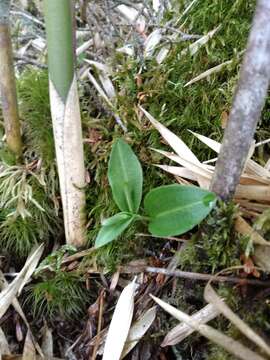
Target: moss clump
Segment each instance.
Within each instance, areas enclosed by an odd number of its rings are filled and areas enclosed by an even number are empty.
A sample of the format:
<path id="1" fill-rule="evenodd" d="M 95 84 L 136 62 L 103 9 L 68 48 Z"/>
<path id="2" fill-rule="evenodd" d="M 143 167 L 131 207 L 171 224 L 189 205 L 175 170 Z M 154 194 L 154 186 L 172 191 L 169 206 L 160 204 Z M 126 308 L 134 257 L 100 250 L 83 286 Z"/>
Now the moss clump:
<path id="1" fill-rule="evenodd" d="M 41 158 L 44 164 L 47 168 L 53 166 L 55 161 L 55 155 L 53 134 L 50 110 L 49 92 L 48 85 L 48 74 L 46 70 L 37 71 L 35 70 L 26 70 L 20 77 L 18 81 L 18 90 L 20 113 L 23 120 L 23 124 L 27 149 L 27 154 L 30 158 Z"/>
<path id="2" fill-rule="evenodd" d="M 1 236 L 0 248 L 7 251 L 11 254 L 15 254 L 20 258 L 26 256 L 35 244 L 48 241 L 50 236 L 58 234 L 61 222 L 56 216 L 54 204 L 49 196 L 45 185 L 46 181 L 42 173 L 36 173 L 26 165 L 14 166 L 3 165 L 1 176 L 0 189 L 0 202 L 1 206 L 0 215 L 0 238 Z"/>
<path id="3" fill-rule="evenodd" d="M 87 304 L 89 300 L 89 295 L 85 287 L 84 280 L 81 275 L 75 272 L 71 272 L 59 271 L 50 278 L 39 282 L 30 286 L 28 290 L 27 306 L 32 303 L 33 307 L 33 313 L 34 317 L 46 316 L 51 319 L 56 316 L 60 316 L 64 318 L 68 318 L 72 319 L 77 318 L 85 312 Z"/>
<path id="4" fill-rule="evenodd" d="M 29 286 L 27 290 L 26 304 L 29 305 L 29 304 L 33 305 L 33 317 L 47 316 L 51 319 L 56 316 L 60 316 L 63 318 L 77 318 L 85 312 L 86 306 L 89 300 L 89 295 L 84 283 L 85 280 L 79 271 L 68 271 L 60 267 L 64 257 L 73 254 L 77 251 L 76 248 L 70 245 L 64 245 L 45 258 L 41 263 L 35 273 L 35 277 L 39 280 Z"/>
<path id="5" fill-rule="evenodd" d="M 241 265 L 240 259 L 240 255 L 244 253 L 249 243 L 249 239 L 238 235 L 234 229 L 234 222 L 237 211 L 237 207 L 232 203 L 226 204 L 220 201 L 218 205 L 201 225 L 197 234 L 193 236 L 193 238 L 185 250 L 181 253 L 181 257 L 180 261 L 182 266 L 193 270 L 191 271 L 215 272 L 231 266 Z"/>

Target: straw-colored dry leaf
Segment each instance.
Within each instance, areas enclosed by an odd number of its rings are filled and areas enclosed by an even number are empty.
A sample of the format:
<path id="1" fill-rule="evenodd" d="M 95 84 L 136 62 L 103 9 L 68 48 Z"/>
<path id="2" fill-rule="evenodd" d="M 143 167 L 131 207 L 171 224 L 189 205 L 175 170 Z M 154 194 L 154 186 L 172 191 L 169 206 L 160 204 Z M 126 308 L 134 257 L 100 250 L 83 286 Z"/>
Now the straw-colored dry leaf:
<path id="1" fill-rule="evenodd" d="M 267 272 L 270 272 L 270 247 L 267 247 L 259 245 L 255 247 L 253 257 L 255 264 Z"/>
<path id="2" fill-rule="evenodd" d="M 144 114 L 152 124 L 159 132 L 161 135 L 177 154 L 181 157 L 187 159 L 191 162 L 195 164 L 201 164 L 197 157 L 194 154 L 189 148 L 181 139 L 168 129 L 162 124 L 156 120 L 153 116 L 140 106 L 139 107 L 139 108 Z"/>
<path id="3" fill-rule="evenodd" d="M 235 230 L 242 235 L 246 235 L 249 236 L 253 243 L 254 244 L 259 245 L 270 246 L 270 242 L 266 241 L 262 236 L 247 223 L 241 216 L 237 216 L 235 220 L 234 227 L 235 225 Z"/>
<path id="4" fill-rule="evenodd" d="M 234 340 L 226 335 L 209 326 L 204 324 L 200 324 L 190 316 L 168 304 L 162 300 L 152 295 L 151 296 L 154 301 L 161 306 L 164 310 L 170 314 L 178 320 L 184 322 L 205 337 L 211 341 L 222 347 L 227 351 L 236 357 L 242 360 L 266 360 L 266 359 L 252 351 L 245 346 L 239 342 Z"/>
<path id="5" fill-rule="evenodd" d="M 130 24 L 134 24 L 136 22 L 143 21 L 144 19 L 143 15 L 138 17 L 139 13 L 139 10 L 137 10 L 133 7 L 122 4 L 118 6 L 116 8 L 127 20 Z"/>
<path id="6" fill-rule="evenodd" d="M 96 89 L 101 97 L 102 97 L 111 108 L 113 108 L 113 105 L 108 97 L 105 92 L 97 81 L 92 74 L 88 70 L 88 77 L 89 79 Z"/>
<path id="7" fill-rule="evenodd" d="M 250 173 L 255 175 L 259 177 L 265 178 L 269 180 L 270 180 L 270 171 L 264 167 L 260 165 L 253 160 L 249 160 L 246 166 L 246 171 L 250 172 Z"/>
<path id="8" fill-rule="evenodd" d="M 222 145 L 218 142 L 212 139 L 189 130 L 190 132 L 191 133 L 196 137 L 202 142 L 212 149 L 214 151 L 218 153 L 219 153 L 221 146 Z"/>
<path id="9" fill-rule="evenodd" d="M 222 63 L 205 71 L 188 82 L 183 86 L 186 87 L 199 81 L 207 77 L 208 77 L 213 74 L 219 72 L 225 67 L 229 65 L 233 62 L 233 60 L 229 60 L 227 61 Z"/>
<path id="10" fill-rule="evenodd" d="M 217 294 L 210 284 L 208 283 L 205 288 L 204 293 L 204 297 L 207 302 L 213 305 L 232 323 L 241 331 L 244 336 L 245 336 L 252 342 L 265 352 L 270 357 L 270 348 L 264 340 L 251 328 L 232 311 L 229 307 Z"/>
<path id="11" fill-rule="evenodd" d="M 135 321 L 131 327 L 124 347 L 123 351 L 121 355 L 121 359 L 122 359 L 134 348 L 144 335 L 150 327 L 154 321 L 156 316 L 156 306 L 147 310 L 139 319 Z"/>
<path id="12" fill-rule="evenodd" d="M 160 64 L 164 61 L 168 54 L 171 48 L 171 46 L 164 44 L 160 50 L 158 52 L 156 58 L 157 63 Z M 173 33 L 169 38 L 172 43 L 176 41 L 179 34 L 177 33 Z"/>
<path id="13" fill-rule="evenodd" d="M 0 294 L 0 319 L 4 315 L 6 311 L 18 293 L 19 293 L 30 278 L 34 271 L 39 261 L 43 251 L 44 246 L 42 244 L 30 254 L 24 266 L 20 272 L 12 282 L 8 286 L 4 288 Z"/>
<path id="14" fill-rule="evenodd" d="M 48 327 L 46 323 L 43 329 L 42 343 L 41 348 L 45 358 L 49 360 L 53 358 L 53 339 L 52 332 Z"/>
<path id="15" fill-rule="evenodd" d="M 270 158 L 269 158 L 264 167 L 267 171 L 270 171 Z"/>
<path id="16" fill-rule="evenodd" d="M 99 79 L 101 83 L 103 88 L 107 95 L 110 100 L 112 101 L 114 100 L 116 96 L 116 92 L 113 84 L 111 80 L 108 75 L 104 73 L 100 73 L 99 75 Z"/>
<path id="17" fill-rule="evenodd" d="M 84 61 L 92 66 L 93 66 L 98 70 L 109 75 L 111 74 L 111 68 L 107 65 L 103 63 L 92 60 L 86 59 L 84 59 Z"/>
<path id="18" fill-rule="evenodd" d="M 155 164 L 155 166 L 173 175 L 185 178 L 186 179 L 193 181 L 197 181 L 197 177 L 195 173 L 192 171 L 184 167 L 174 166 L 163 165 Z"/>
<path id="19" fill-rule="evenodd" d="M 103 355 L 103 360 L 119 360 L 125 344 L 129 332 L 132 319 L 133 315 L 135 293 L 137 286 L 134 278 L 134 281 L 126 286 L 122 292 L 119 298 L 111 321 L 106 339 Z"/>
<path id="20" fill-rule="evenodd" d="M 168 332 L 168 333 L 161 344 L 162 347 L 171 346 L 178 344 L 194 332 L 195 330 L 189 326 L 185 323 L 180 323 L 180 324 L 176 326 Z M 198 324 L 204 324 L 212 320 L 217 317 L 220 313 L 220 311 L 210 303 L 190 317 L 194 320 L 198 322 Z"/>
<path id="21" fill-rule="evenodd" d="M 36 354 L 35 347 L 32 340 L 32 336 L 30 331 L 28 331 L 27 334 L 24 345 L 22 360 L 36 360 Z"/>
<path id="22" fill-rule="evenodd" d="M 187 48 L 181 51 L 180 55 L 184 55 L 188 53 L 192 56 L 196 54 L 198 50 L 210 40 L 220 28 L 220 26 L 217 27 L 209 32 L 193 43 Z"/>
<path id="23" fill-rule="evenodd" d="M 158 12 L 159 9 L 161 5 L 161 1 L 159 0 L 152 0 L 152 6 L 154 11 L 157 12 Z"/>
<path id="24" fill-rule="evenodd" d="M 90 39 L 88 40 L 81 45 L 76 49 L 76 55 L 77 57 L 86 51 L 89 47 L 93 45 L 94 41 L 93 43 L 93 39 Z"/>
<path id="25" fill-rule="evenodd" d="M 17 298 L 18 297 L 14 297 L 12 303 L 12 305 L 16 311 L 20 316 L 24 322 L 26 326 L 27 330 L 31 332 L 29 323 L 28 322 L 25 315 Z M 0 290 L 7 288 L 9 285 L 5 278 L 3 273 L 0 270 Z M 33 336 L 32 335 L 32 339 L 34 343 L 36 349 L 38 353 L 42 356 L 43 356 L 43 353 L 40 347 L 36 341 L 35 340 Z"/>
<path id="26" fill-rule="evenodd" d="M 169 152 L 157 149 L 152 148 L 152 150 L 157 152 L 163 155 L 171 160 L 188 169 L 198 176 L 203 177 L 209 180 L 210 180 L 212 176 L 212 172 L 207 169 L 206 168 L 204 164 L 198 163 L 200 164 L 195 164 L 191 162 L 185 158 L 182 157 Z"/>
<path id="27" fill-rule="evenodd" d="M 237 186 L 236 190 L 235 197 L 240 198 L 257 201 L 260 202 L 270 201 L 270 186 L 260 185 L 241 185 L 241 184 Z"/>
<path id="28" fill-rule="evenodd" d="M 144 48 L 144 57 L 150 57 L 152 56 L 155 49 L 160 42 L 162 38 L 162 34 L 161 29 L 155 29 L 154 31 L 150 33 L 150 34 L 145 41 Z"/>

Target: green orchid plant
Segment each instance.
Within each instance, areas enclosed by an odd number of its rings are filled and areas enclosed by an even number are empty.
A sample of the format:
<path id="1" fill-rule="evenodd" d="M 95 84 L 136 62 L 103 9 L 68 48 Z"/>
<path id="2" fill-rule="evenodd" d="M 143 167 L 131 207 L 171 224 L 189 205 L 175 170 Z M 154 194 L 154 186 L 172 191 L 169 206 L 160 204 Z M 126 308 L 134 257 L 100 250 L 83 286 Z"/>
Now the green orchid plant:
<path id="1" fill-rule="evenodd" d="M 140 207 L 142 199 L 143 175 L 141 164 L 129 145 L 121 139 L 117 139 L 113 146 L 109 162 L 108 177 L 114 200 L 121 212 L 103 221 L 102 225 L 95 242 L 95 247 L 97 248 L 109 243 L 118 237 L 129 226 L 136 220 L 140 220 L 147 221 L 149 232 L 154 236 L 173 236 L 182 234 L 190 230 L 204 219 L 209 213 L 215 204 L 217 196 L 213 193 L 194 186 L 185 186 L 176 184 L 161 186 L 153 189 L 145 196 L 144 203 L 144 215 L 139 214 Z"/>

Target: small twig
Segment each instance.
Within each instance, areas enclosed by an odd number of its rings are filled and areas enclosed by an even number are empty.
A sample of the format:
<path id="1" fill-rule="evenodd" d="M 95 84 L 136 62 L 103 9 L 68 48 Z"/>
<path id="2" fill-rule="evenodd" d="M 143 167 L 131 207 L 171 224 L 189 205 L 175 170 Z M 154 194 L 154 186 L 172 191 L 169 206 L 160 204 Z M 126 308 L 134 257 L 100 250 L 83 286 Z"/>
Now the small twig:
<path id="1" fill-rule="evenodd" d="M 173 237 L 169 237 L 171 236 L 166 237 L 162 236 L 156 236 L 149 234 L 142 233 L 138 233 L 134 235 L 137 237 L 141 236 L 143 237 L 160 238 L 160 239 L 169 240 L 180 242 L 185 242 L 189 240 L 181 238 Z"/>
<path id="2" fill-rule="evenodd" d="M 90 360 L 95 360 L 100 343 L 101 331 L 102 323 L 104 308 L 104 298 L 105 290 L 104 288 L 100 294 L 99 307 L 98 325 L 97 330 L 96 340 L 94 346 L 93 352 Z"/>
<path id="3" fill-rule="evenodd" d="M 243 285 L 250 285 L 268 287 L 270 286 L 270 282 L 268 281 L 263 281 L 252 279 L 244 279 L 236 277 L 222 276 L 216 276 L 208 274 L 189 272 L 178 270 L 170 270 L 162 268 L 152 267 L 147 266 L 142 270 L 140 271 L 143 271 L 151 273 L 162 274 L 167 276 L 171 276 L 188 279 L 195 280 L 204 281 L 208 281 L 210 280 L 216 282 L 228 282 Z M 131 273 L 132 269 L 130 269 Z M 138 271 L 133 271 L 136 272 Z"/>

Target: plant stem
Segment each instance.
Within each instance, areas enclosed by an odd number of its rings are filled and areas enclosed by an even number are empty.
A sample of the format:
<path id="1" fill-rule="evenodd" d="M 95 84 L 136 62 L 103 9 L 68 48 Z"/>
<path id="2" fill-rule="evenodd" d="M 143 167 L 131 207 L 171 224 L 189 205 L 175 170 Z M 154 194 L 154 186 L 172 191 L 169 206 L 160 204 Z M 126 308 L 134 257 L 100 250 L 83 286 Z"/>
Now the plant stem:
<path id="1" fill-rule="evenodd" d="M 5 130 L 7 145 L 10 151 L 14 153 L 18 160 L 22 154 L 22 142 L 17 100 L 16 86 L 13 62 L 13 58 L 11 38 L 9 26 L 9 22 L 10 0 L 1 0 L 0 3 L 0 89 L 4 121 Z"/>

